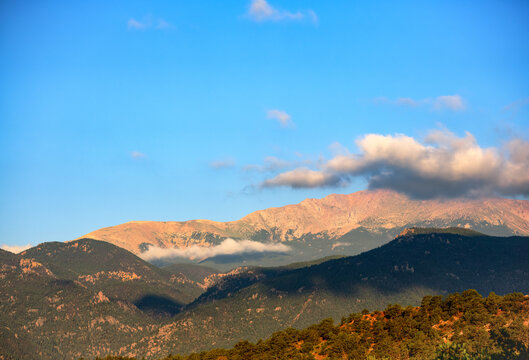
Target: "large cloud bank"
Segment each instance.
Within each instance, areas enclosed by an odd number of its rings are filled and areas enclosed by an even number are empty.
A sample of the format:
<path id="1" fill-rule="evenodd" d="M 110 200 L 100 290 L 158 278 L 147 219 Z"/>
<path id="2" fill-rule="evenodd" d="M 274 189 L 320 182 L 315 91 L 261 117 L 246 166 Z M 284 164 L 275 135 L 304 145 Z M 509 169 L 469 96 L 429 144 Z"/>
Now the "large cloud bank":
<path id="1" fill-rule="evenodd" d="M 468 133 L 461 138 L 446 130 L 437 130 L 432 132 L 421 141 L 402 134 L 391 135 L 369 134 L 357 139 L 358 154 L 339 154 L 324 162 L 315 170 L 303 167 L 284 172 L 264 181 L 261 187 L 270 187 L 287 186 L 293 188 L 335 187 L 349 184 L 351 180 L 357 177 L 365 178 L 370 189 L 386 188 L 405 193 L 414 198 L 421 198 L 500 195 L 513 196 L 520 195 L 529 196 L 529 142 L 521 139 L 511 140 L 501 148 L 490 147 L 485 149 L 479 145 L 473 135 Z"/>
<path id="2" fill-rule="evenodd" d="M 228 237 L 218 245 L 210 247 L 196 245 L 192 245 L 186 248 L 162 248 L 153 246 L 149 246 L 148 250 L 140 255 L 144 259 L 149 261 L 153 260 L 173 258 L 187 258 L 193 260 L 202 260 L 224 255 L 237 255 L 257 253 L 285 253 L 291 250 L 289 246 L 279 243 L 264 243 L 248 240 L 243 240 L 237 241 Z"/>

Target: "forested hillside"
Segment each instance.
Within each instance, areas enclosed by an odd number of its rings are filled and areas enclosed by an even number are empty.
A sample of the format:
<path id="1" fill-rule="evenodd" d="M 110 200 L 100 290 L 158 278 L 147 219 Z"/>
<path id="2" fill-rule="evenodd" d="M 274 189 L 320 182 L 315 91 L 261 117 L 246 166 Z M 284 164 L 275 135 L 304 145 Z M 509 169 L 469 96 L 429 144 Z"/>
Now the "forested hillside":
<path id="1" fill-rule="evenodd" d="M 529 293 L 529 237 L 493 237 L 458 229 L 412 229 L 384 246 L 356 256 L 330 259 L 276 268 L 240 268 L 224 274 L 205 268 L 176 266 L 160 269 L 111 244 L 87 239 L 66 243 L 47 243 L 20 254 L 0 252 L 2 264 L 0 271 L 0 336 L 4 347 L 0 348 L 0 355 L 7 359 L 33 359 L 36 353 L 42 359 L 69 359 L 81 356 L 92 357 L 109 354 L 154 359 L 173 354 L 184 354 L 221 347 L 230 347 L 242 340 L 257 341 L 288 327 L 300 329 L 330 317 L 337 321 L 351 312 L 381 310 L 391 303 L 416 306 L 425 295 L 443 295 L 475 288 L 483 296 L 492 291 L 501 295 L 513 292 Z M 206 286 L 211 286 L 191 304 L 192 293 L 200 294 Z"/>
<path id="2" fill-rule="evenodd" d="M 500 296 L 493 293 L 484 298 L 474 290 L 468 290 L 461 293 L 455 293 L 445 297 L 439 296 L 427 296 L 423 298 L 419 307 L 403 307 L 397 304 L 388 306 L 382 311 L 355 313 L 345 317 L 336 326 L 330 318 L 302 330 L 291 328 L 277 332 L 266 340 L 253 343 L 243 340 L 230 349 L 219 349 L 183 356 L 168 356 L 163 360 L 246 360 L 257 359 L 261 360 L 284 359 L 314 360 L 331 359 L 385 359 L 398 360 L 402 359 L 433 360 L 464 359 L 468 360 L 503 359 L 529 359 L 529 296 L 517 293 Z M 107 357 L 108 360 L 124 358 Z"/>

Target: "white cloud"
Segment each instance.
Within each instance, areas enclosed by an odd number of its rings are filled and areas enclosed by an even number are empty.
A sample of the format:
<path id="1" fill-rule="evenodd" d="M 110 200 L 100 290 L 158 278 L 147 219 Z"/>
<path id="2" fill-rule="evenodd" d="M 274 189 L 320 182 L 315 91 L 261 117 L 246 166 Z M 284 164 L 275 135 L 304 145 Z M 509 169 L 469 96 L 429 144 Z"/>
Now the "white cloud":
<path id="1" fill-rule="evenodd" d="M 128 20 L 127 25 L 128 29 L 133 29 L 138 30 L 145 29 L 148 25 L 147 23 L 143 23 L 133 18 L 132 18 Z"/>
<path id="2" fill-rule="evenodd" d="M 291 120 L 291 115 L 282 110 L 273 109 L 267 111 L 267 118 L 277 120 L 282 127 L 289 127 L 293 126 L 293 122 Z"/>
<path id="3" fill-rule="evenodd" d="M 238 255 L 248 253 L 285 253 L 291 251 L 290 247 L 281 243 L 264 243 L 248 240 L 243 240 L 237 241 L 228 237 L 218 245 L 209 247 L 194 245 L 184 248 L 162 248 L 153 246 L 149 246 L 148 250 L 140 255 L 145 260 L 151 260 L 167 258 L 187 258 L 193 260 L 202 260 L 221 255 Z"/>
<path id="4" fill-rule="evenodd" d="M 17 254 L 30 248 L 34 246 L 30 244 L 22 245 L 10 245 L 4 244 L 0 246 L 1 249 Z"/>
<path id="5" fill-rule="evenodd" d="M 523 98 L 525 99 L 520 99 L 511 103 L 503 108 L 504 111 L 510 111 L 517 112 L 523 107 L 529 104 L 529 98 Z"/>
<path id="6" fill-rule="evenodd" d="M 209 166 L 214 169 L 221 169 L 230 168 L 235 166 L 235 160 L 232 158 L 224 158 L 226 159 L 221 159 L 210 162 Z"/>
<path id="7" fill-rule="evenodd" d="M 461 111 L 465 109 L 465 105 L 462 97 L 456 94 L 457 95 L 452 95 L 438 96 L 435 100 L 433 105 L 436 110 L 448 109 L 454 111 Z"/>
<path id="8" fill-rule="evenodd" d="M 402 105 L 414 107 L 418 106 L 419 104 L 416 100 L 409 98 L 399 98 L 394 102 L 398 105 Z"/>
<path id="9" fill-rule="evenodd" d="M 482 148 L 471 133 L 467 133 L 461 138 L 446 130 L 436 130 L 431 132 L 421 141 L 402 134 L 390 135 L 368 134 L 357 140 L 358 154 L 339 154 L 326 161 L 316 170 L 300 168 L 285 172 L 263 182 L 261 187 L 270 187 L 287 186 L 293 188 L 308 188 L 332 186 L 343 186 L 356 177 L 364 177 L 367 181 L 370 189 L 387 188 L 402 192 L 417 198 L 494 195 L 529 195 L 529 142 L 521 139 L 510 140 L 503 148 Z"/>
<path id="10" fill-rule="evenodd" d="M 352 245 L 351 243 L 341 242 L 336 242 L 331 246 L 331 250 L 335 250 L 335 248 L 340 247 L 347 247 Z"/>
<path id="11" fill-rule="evenodd" d="M 130 156 L 134 159 L 138 160 L 146 158 L 146 156 L 145 154 L 138 151 L 132 151 L 130 154 Z"/>
<path id="12" fill-rule="evenodd" d="M 294 188 L 311 188 L 331 186 L 337 186 L 340 182 L 340 178 L 332 174 L 320 171 L 316 171 L 305 168 L 297 168 L 280 174 L 271 179 L 266 180 L 262 183 L 262 187 L 269 187 L 288 186 Z"/>
<path id="13" fill-rule="evenodd" d="M 400 106 L 417 107 L 426 107 L 436 111 L 445 110 L 458 111 L 462 111 L 466 109 L 465 101 L 460 95 L 454 94 L 456 95 L 445 95 L 434 97 L 436 98 L 415 99 L 407 97 L 403 97 L 393 100 L 386 97 L 379 97 L 374 99 L 375 104 L 388 104 Z"/>
<path id="14" fill-rule="evenodd" d="M 161 29 L 167 29 L 173 27 L 168 22 L 163 19 L 159 19 L 155 28 L 160 30 Z"/>
<path id="15" fill-rule="evenodd" d="M 247 13 L 247 17 L 257 22 L 274 21 L 274 22 L 290 20 L 299 21 L 307 19 L 316 25 L 318 22 L 318 18 L 316 14 L 313 10 L 309 10 L 292 12 L 285 10 L 280 10 L 273 7 L 265 0 L 252 0 Z"/>
<path id="16" fill-rule="evenodd" d="M 153 21 L 153 17 L 150 15 L 146 15 L 141 21 L 133 18 L 130 18 L 127 23 L 127 28 L 130 30 L 144 30 L 149 29 L 162 30 L 172 28 L 172 25 L 162 18 L 159 18 L 155 21 Z"/>
<path id="17" fill-rule="evenodd" d="M 272 173 L 290 168 L 293 168 L 299 166 L 305 166 L 309 165 L 313 163 L 313 161 L 309 159 L 304 159 L 303 155 L 299 153 L 295 153 L 298 159 L 293 161 L 280 159 L 274 156 L 268 156 L 264 158 L 263 165 L 257 165 L 253 164 L 249 165 L 245 165 L 242 169 L 248 172 L 252 171 L 259 172 L 268 172 Z"/>

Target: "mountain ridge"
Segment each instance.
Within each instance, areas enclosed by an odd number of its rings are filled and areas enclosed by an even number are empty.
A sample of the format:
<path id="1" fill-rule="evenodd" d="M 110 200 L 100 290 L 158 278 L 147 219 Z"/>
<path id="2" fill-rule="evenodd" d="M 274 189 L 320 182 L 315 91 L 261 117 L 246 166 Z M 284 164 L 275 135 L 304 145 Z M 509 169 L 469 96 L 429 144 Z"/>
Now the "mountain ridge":
<path id="1" fill-rule="evenodd" d="M 218 222 L 210 220 L 199 220 L 159 222 L 155 221 L 133 221 L 100 229 L 82 236 L 109 242 L 138 254 L 145 250 L 150 245 L 166 248 L 185 248 L 191 245 L 212 246 L 217 245 L 226 238 L 243 239 L 265 242 L 285 242 L 289 243 L 304 242 L 311 239 L 320 240 L 332 246 L 333 241 L 344 239 L 354 242 L 361 232 L 372 234 L 376 239 L 375 243 L 364 246 L 361 250 L 367 250 L 388 241 L 406 228 L 415 226 L 440 227 L 465 227 L 493 235 L 529 235 L 529 201 L 498 198 L 470 199 L 415 200 L 399 193 L 387 190 L 361 191 L 346 195 L 332 194 L 320 199 L 308 198 L 296 204 L 270 208 L 253 212 L 238 220 L 226 222 Z M 321 256 L 336 254 L 327 249 Z"/>

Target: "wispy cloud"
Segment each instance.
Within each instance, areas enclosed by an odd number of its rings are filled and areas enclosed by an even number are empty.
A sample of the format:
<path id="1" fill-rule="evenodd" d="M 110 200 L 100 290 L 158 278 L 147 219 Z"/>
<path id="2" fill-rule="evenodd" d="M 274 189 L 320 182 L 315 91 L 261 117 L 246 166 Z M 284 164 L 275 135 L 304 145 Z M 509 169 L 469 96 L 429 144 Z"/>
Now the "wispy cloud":
<path id="1" fill-rule="evenodd" d="M 331 250 L 334 250 L 339 247 L 347 247 L 352 245 L 351 243 L 341 242 L 336 242 L 331 246 Z"/>
<path id="2" fill-rule="evenodd" d="M 30 244 L 22 245 L 12 245 L 2 244 L 0 247 L 1 248 L 4 250 L 17 254 L 30 248 L 34 246 Z"/>
<path id="3" fill-rule="evenodd" d="M 370 189 L 386 188 L 405 193 L 414 198 L 452 197 L 465 196 L 471 197 L 492 195 L 529 196 L 529 141 L 521 139 L 512 139 L 501 148 L 490 147 L 486 148 L 480 146 L 472 134 L 466 133 L 464 137 L 459 137 L 447 130 L 433 130 L 421 141 L 402 134 L 389 135 L 369 134 L 359 138 L 356 143 L 360 153 L 351 153 L 339 154 L 324 162 L 315 169 L 302 167 L 284 172 L 262 182 L 260 187 L 272 187 L 311 188 L 344 186 L 357 177 L 365 178 Z"/>
<path id="4" fill-rule="evenodd" d="M 262 165 L 258 165 L 254 164 L 246 165 L 242 168 L 245 171 L 249 172 L 253 171 L 258 172 L 268 172 L 272 173 L 291 168 L 299 166 L 305 166 L 313 164 L 313 161 L 309 159 L 303 159 L 303 155 L 299 154 L 299 159 L 293 161 L 281 159 L 274 156 L 268 156 L 264 158 Z"/>
<path id="5" fill-rule="evenodd" d="M 235 166 L 235 159 L 231 158 L 223 158 L 225 159 L 221 159 L 215 160 L 209 163 L 209 166 L 214 169 L 220 169 L 231 168 Z"/>
<path id="6" fill-rule="evenodd" d="M 287 10 L 281 10 L 272 6 L 265 0 L 252 0 L 248 9 L 247 17 L 254 21 L 259 22 L 271 21 L 275 22 L 284 21 L 297 21 L 308 20 L 314 24 L 318 24 L 318 18 L 315 12 L 311 9 L 292 12 Z"/>
<path id="7" fill-rule="evenodd" d="M 162 248 L 153 246 L 149 246 L 148 250 L 140 255 L 145 260 L 151 260 L 173 258 L 187 258 L 193 260 L 202 260 L 223 255 L 235 255 L 255 253 L 285 253 L 291 251 L 290 247 L 281 243 L 265 243 L 248 240 L 243 240 L 237 241 L 228 237 L 218 245 L 209 247 L 193 245 L 181 249 L 177 248 Z"/>
<path id="8" fill-rule="evenodd" d="M 132 151 L 130 154 L 131 158 L 138 160 L 146 158 L 146 155 L 144 153 L 137 151 Z"/>
<path id="9" fill-rule="evenodd" d="M 466 109 L 466 102 L 460 95 L 454 94 L 456 95 L 446 95 L 438 96 L 434 98 L 416 99 L 405 97 L 390 99 L 386 97 L 379 97 L 374 99 L 375 104 L 389 104 L 398 106 L 419 107 L 427 107 L 433 110 L 439 111 L 441 110 L 462 111 Z"/>
<path id="10" fill-rule="evenodd" d="M 523 98 L 525 99 L 520 99 L 513 102 L 504 107 L 503 110 L 506 111 L 518 112 L 521 108 L 527 105 L 529 105 L 529 98 Z"/>
<path id="11" fill-rule="evenodd" d="M 148 15 L 144 17 L 143 16 L 142 20 L 138 20 L 134 18 L 130 18 L 127 23 L 127 28 L 130 30 L 145 30 L 149 29 L 162 30 L 172 28 L 172 25 L 164 19 L 160 18 L 153 20 L 152 16 Z"/>
<path id="12" fill-rule="evenodd" d="M 450 95 L 438 96 L 433 102 L 434 109 L 439 110 L 447 109 L 454 111 L 461 111 L 465 109 L 465 105 L 462 97 L 456 94 L 457 95 Z"/>
<path id="13" fill-rule="evenodd" d="M 133 18 L 132 18 L 128 20 L 127 25 L 128 29 L 132 29 L 139 30 L 144 29 L 148 26 L 147 23 L 143 23 Z"/>
<path id="14" fill-rule="evenodd" d="M 291 127 L 294 125 L 291 119 L 291 115 L 282 110 L 272 109 L 267 111 L 267 118 L 277 120 L 282 127 Z"/>

